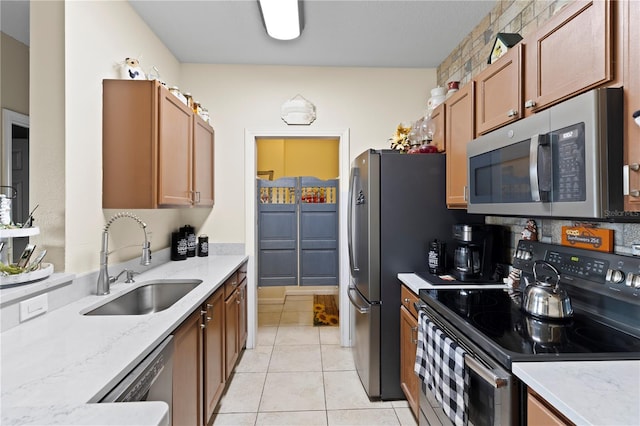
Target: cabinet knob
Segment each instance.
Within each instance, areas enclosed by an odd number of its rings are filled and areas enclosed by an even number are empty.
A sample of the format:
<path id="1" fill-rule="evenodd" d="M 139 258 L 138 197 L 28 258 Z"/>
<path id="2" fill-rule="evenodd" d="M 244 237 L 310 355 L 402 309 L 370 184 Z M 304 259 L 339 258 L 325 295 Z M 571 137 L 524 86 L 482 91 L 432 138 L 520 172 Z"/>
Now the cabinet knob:
<path id="1" fill-rule="evenodd" d="M 408 304 L 409 302 L 410 304 L 410 299 L 408 298 L 404 298 L 404 302 Z"/>
<path id="2" fill-rule="evenodd" d="M 207 303 L 206 305 L 207 309 L 211 308 L 214 306 L 211 304 Z"/>
<path id="3" fill-rule="evenodd" d="M 508 117 L 512 117 L 516 116 L 518 112 L 516 111 L 518 110 L 510 109 L 508 113 Z"/>
<path id="4" fill-rule="evenodd" d="M 201 310 L 201 316 L 203 316 L 207 314 L 208 312 L 205 310 Z"/>
<path id="5" fill-rule="evenodd" d="M 204 324 L 200 324 L 201 329 L 205 329 L 206 327 L 206 325 Z"/>
<path id="6" fill-rule="evenodd" d="M 630 196 L 633 197 L 640 197 L 640 190 L 631 190 L 629 193 Z"/>
<path id="7" fill-rule="evenodd" d="M 640 169 L 640 164 L 638 163 L 631 163 L 633 164 L 629 164 L 629 169 L 635 171 L 639 171 Z"/>
<path id="8" fill-rule="evenodd" d="M 206 322 L 210 322 L 212 319 L 212 317 L 207 316 L 206 318 Z"/>
<path id="9" fill-rule="evenodd" d="M 527 100 L 524 105 L 525 105 L 525 108 L 532 108 L 536 106 L 536 102 L 533 100 Z"/>

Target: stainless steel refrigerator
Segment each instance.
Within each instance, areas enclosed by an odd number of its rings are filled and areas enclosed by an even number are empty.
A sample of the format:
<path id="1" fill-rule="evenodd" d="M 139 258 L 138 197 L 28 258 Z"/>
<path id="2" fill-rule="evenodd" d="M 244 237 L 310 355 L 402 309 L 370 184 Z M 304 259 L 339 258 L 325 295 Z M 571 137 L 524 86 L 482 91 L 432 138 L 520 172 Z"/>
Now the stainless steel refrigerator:
<path id="1" fill-rule="evenodd" d="M 427 247 L 429 242 L 436 238 L 446 243 L 449 252 L 453 253 L 452 226 L 457 223 L 484 223 L 484 216 L 467 214 L 465 210 L 450 210 L 446 208 L 445 180 L 445 154 L 403 154 L 390 150 L 367 150 L 352 161 L 349 194 L 348 230 L 350 277 L 348 296 L 353 306 L 351 336 L 356 369 L 369 398 L 386 400 L 405 399 L 400 384 L 400 284 L 397 273 L 427 271 Z"/>

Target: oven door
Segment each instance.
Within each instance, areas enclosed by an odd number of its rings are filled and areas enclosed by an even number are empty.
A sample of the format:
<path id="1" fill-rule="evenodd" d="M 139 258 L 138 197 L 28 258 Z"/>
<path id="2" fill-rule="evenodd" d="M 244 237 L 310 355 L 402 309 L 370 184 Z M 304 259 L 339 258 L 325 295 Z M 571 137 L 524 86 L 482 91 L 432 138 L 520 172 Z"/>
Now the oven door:
<path id="1" fill-rule="evenodd" d="M 476 345 L 460 333 L 455 331 L 444 319 L 423 303 L 419 303 L 417 307 L 425 311 L 428 317 L 449 337 L 465 349 L 465 367 L 469 374 L 467 416 L 469 425 L 478 426 L 513 425 L 520 424 L 519 396 L 519 383 L 516 377 L 500 365 Z M 420 401 L 420 426 L 438 424 L 448 425 L 452 424 L 428 388 L 422 386 Z"/>

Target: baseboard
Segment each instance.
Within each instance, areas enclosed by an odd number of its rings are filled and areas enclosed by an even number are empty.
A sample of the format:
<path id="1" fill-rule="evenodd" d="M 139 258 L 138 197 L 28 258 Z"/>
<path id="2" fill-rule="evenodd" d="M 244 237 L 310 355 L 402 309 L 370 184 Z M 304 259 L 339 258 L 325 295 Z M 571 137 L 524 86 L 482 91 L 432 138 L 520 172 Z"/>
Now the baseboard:
<path id="1" fill-rule="evenodd" d="M 293 287 L 285 289 L 285 296 L 304 295 L 312 295 L 316 294 L 327 295 L 333 294 L 338 295 L 338 287 L 331 286 L 326 288 L 322 287 L 307 288 L 303 287 Z"/>

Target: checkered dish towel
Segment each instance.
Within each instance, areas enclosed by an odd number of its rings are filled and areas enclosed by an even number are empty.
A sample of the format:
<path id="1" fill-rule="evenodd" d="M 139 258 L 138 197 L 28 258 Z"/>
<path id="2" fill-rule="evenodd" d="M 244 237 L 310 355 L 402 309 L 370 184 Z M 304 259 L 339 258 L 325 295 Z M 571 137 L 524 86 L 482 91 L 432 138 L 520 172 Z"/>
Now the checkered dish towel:
<path id="1" fill-rule="evenodd" d="M 467 425 L 467 414 L 469 375 L 465 368 L 464 357 L 466 352 L 442 332 L 427 316 L 424 312 L 420 310 L 418 324 L 418 339 L 415 365 L 414 370 L 422 381 L 422 388 L 426 393 L 426 386 L 435 395 L 436 399 L 442 406 L 445 413 L 455 425 Z"/>

